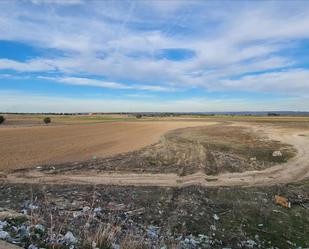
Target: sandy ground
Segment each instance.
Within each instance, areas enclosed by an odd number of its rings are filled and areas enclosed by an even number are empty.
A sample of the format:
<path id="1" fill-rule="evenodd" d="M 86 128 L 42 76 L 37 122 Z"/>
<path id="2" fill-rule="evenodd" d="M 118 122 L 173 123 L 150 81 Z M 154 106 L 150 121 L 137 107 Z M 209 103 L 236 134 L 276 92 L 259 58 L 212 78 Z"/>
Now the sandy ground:
<path id="1" fill-rule="evenodd" d="M 20 173 L 14 173 L 8 175 L 2 180 L 15 183 L 32 183 L 61 184 L 65 183 L 70 184 L 94 184 L 150 186 L 187 186 L 191 185 L 214 186 L 252 186 L 269 185 L 299 181 L 309 176 L 309 130 L 290 129 L 266 126 L 267 125 L 254 125 L 250 124 L 250 127 L 264 132 L 273 139 L 293 145 L 298 151 L 297 155 L 286 163 L 274 166 L 270 168 L 260 171 L 251 171 L 240 173 L 226 173 L 215 176 L 208 176 L 202 173 L 198 173 L 182 177 L 172 174 L 140 174 L 113 172 L 98 173 L 92 172 L 84 172 L 80 174 L 64 175 L 51 175 L 45 174 L 37 170 L 32 170 Z M 245 126 L 249 124 L 241 124 Z M 174 126 L 166 126 L 171 128 Z"/>
<path id="2" fill-rule="evenodd" d="M 8 126 L 0 128 L 0 139 L 2 146 L 0 146 L 0 172 L 27 167 L 32 167 L 36 165 L 49 164 L 73 161 L 89 160 L 94 156 L 99 157 L 103 157 L 126 152 L 136 150 L 153 143 L 157 141 L 161 135 L 170 130 L 187 127 L 198 126 L 208 124 L 212 124 L 215 122 L 185 122 L 112 122 L 92 124 L 81 124 L 54 126 L 13 127 Z"/>

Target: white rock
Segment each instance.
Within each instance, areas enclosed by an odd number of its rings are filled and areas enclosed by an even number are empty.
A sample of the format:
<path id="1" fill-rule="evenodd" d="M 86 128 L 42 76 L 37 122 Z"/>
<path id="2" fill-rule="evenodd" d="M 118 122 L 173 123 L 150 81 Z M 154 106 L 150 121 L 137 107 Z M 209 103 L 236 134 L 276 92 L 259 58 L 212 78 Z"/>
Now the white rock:
<path id="1" fill-rule="evenodd" d="M 96 213 L 103 211 L 102 210 L 102 208 L 98 207 L 99 208 L 95 208 L 94 211 Z"/>
<path id="2" fill-rule="evenodd" d="M 274 151 L 272 154 L 273 157 L 281 157 L 282 156 L 282 152 L 280 151 Z"/>
<path id="3" fill-rule="evenodd" d="M 85 206 L 84 208 L 83 206 L 83 212 L 86 212 L 90 210 L 91 208 L 89 206 Z"/>
<path id="4" fill-rule="evenodd" d="M 67 243 L 69 243 L 73 244 L 77 243 L 77 239 L 75 237 L 72 232 L 69 231 L 65 234 L 64 239 Z"/>
<path id="5" fill-rule="evenodd" d="M 254 248 L 254 247 L 256 244 L 257 243 L 253 240 L 250 239 L 246 241 L 247 246 L 250 248 Z"/>
<path id="6" fill-rule="evenodd" d="M 29 209 L 34 210 L 38 209 L 39 207 L 37 205 L 31 204 L 29 205 Z"/>
<path id="7" fill-rule="evenodd" d="M 6 239 L 10 237 L 9 233 L 5 231 L 0 231 L 0 239 Z"/>
<path id="8" fill-rule="evenodd" d="M 217 222 L 219 220 L 219 216 L 216 214 L 214 214 L 213 217 Z"/>
<path id="9" fill-rule="evenodd" d="M 73 218 L 76 218 L 82 215 L 82 212 L 78 211 L 77 212 L 73 212 Z"/>
<path id="10" fill-rule="evenodd" d="M 27 248 L 30 249 L 37 249 L 39 248 L 32 244 Z"/>
<path id="11" fill-rule="evenodd" d="M 44 232 L 45 230 L 44 226 L 40 224 L 37 224 L 35 227 L 36 229 L 41 231 Z"/>

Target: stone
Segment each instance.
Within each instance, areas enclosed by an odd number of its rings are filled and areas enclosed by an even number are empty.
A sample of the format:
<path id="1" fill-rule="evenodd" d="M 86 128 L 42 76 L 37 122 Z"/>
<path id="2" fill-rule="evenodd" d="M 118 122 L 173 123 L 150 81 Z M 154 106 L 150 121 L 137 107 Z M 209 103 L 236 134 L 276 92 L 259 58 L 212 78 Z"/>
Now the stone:
<path id="1" fill-rule="evenodd" d="M 77 243 L 77 239 L 75 237 L 72 232 L 69 231 L 65 234 L 64 239 L 67 243 L 73 244 Z"/>
<path id="2" fill-rule="evenodd" d="M 282 156 L 282 152 L 280 151 L 274 151 L 272 154 L 273 157 L 281 157 Z"/>

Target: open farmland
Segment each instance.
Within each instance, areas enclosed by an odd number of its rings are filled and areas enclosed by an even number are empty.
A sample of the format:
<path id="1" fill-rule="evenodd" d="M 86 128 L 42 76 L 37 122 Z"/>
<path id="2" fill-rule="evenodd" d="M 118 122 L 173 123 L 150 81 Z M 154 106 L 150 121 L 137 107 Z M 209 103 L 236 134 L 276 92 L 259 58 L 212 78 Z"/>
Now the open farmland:
<path id="1" fill-rule="evenodd" d="M 52 126 L 37 125 L 29 127 L 20 126 L 11 127 L 8 125 L 0 128 L 0 140 L 5 146 L 0 146 L 1 163 L 0 170 L 8 170 L 43 164 L 51 164 L 70 161 L 78 161 L 90 159 L 94 157 L 102 157 L 125 152 L 136 150 L 153 143 L 157 141 L 161 135 L 170 130 L 179 128 L 202 125 L 204 123 L 194 122 L 125 122 L 110 122 L 86 124 L 76 121 L 70 125 L 50 125 Z"/>
<path id="2" fill-rule="evenodd" d="M 0 128 L 0 140 L 11 146 L 1 147 L 0 221 L 7 224 L 4 229 L 10 236 L 9 241 L 26 248 L 33 244 L 42 247 L 68 249 L 73 244 L 79 249 L 91 248 L 91 241 L 97 240 L 98 233 L 108 237 L 100 237 L 101 248 L 113 248 L 113 243 L 121 248 L 223 248 L 287 248 L 308 247 L 309 187 L 309 127 L 306 118 L 290 118 L 206 117 L 150 118 L 123 120 L 118 117 L 100 118 L 77 117 L 73 119 L 56 119 L 50 126 L 32 122 L 39 117 L 31 117 L 18 124 L 8 122 Z M 292 204 L 291 210 L 275 204 L 274 195 L 286 196 Z M 65 242 L 64 237 L 71 231 L 78 242 Z M 23 227 L 29 227 L 29 237 L 20 237 Z M 44 231 L 37 231 L 43 225 Z M 273 153 L 280 151 L 279 156 Z"/>

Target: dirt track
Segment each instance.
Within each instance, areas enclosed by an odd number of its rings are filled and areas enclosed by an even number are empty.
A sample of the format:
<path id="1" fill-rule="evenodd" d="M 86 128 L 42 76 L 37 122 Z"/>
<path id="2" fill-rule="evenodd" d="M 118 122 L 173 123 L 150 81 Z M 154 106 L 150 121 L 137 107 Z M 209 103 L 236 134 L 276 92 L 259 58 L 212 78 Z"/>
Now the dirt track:
<path id="1" fill-rule="evenodd" d="M 180 122 L 111 122 L 95 124 L 82 124 L 55 126 L 11 127 L 6 127 L 0 128 L 0 139 L 2 146 L 0 146 L 0 171 L 9 171 L 15 169 L 30 167 L 42 164 L 49 164 L 73 161 L 89 160 L 94 156 L 99 157 L 103 157 L 126 152 L 136 150 L 153 143 L 157 141 L 161 135 L 170 130 L 187 127 L 203 125 L 207 123 L 199 122 L 190 122 L 182 121 Z M 212 122 L 208 122 L 207 124 L 212 124 Z"/>
<path id="2" fill-rule="evenodd" d="M 303 130 L 268 127 L 264 125 L 262 126 L 254 126 L 255 129 L 261 129 L 269 135 L 273 139 L 278 140 L 293 145 L 298 151 L 297 155 L 287 163 L 278 165 L 261 171 L 254 171 L 239 173 L 229 173 L 221 174 L 215 177 L 208 177 L 202 173 L 198 173 L 191 175 L 180 177 L 175 174 L 137 174 L 113 172 L 100 173 L 88 172 L 80 174 L 68 175 L 59 175 L 45 174 L 37 170 L 32 170 L 25 172 L 8 175 L 5 181 L 16 183 L 29 183 L 64 184 L 97 184 L 120 185 L 153 186 L 186 186 L 191 185 L 214 186 L 247 186 L 268 185 L 298 181 L 303 179 L 309 176 L 309 134 L 308 129 L 305 133 Z M 251 123 L 249 127 L 254 127 Z"/>

